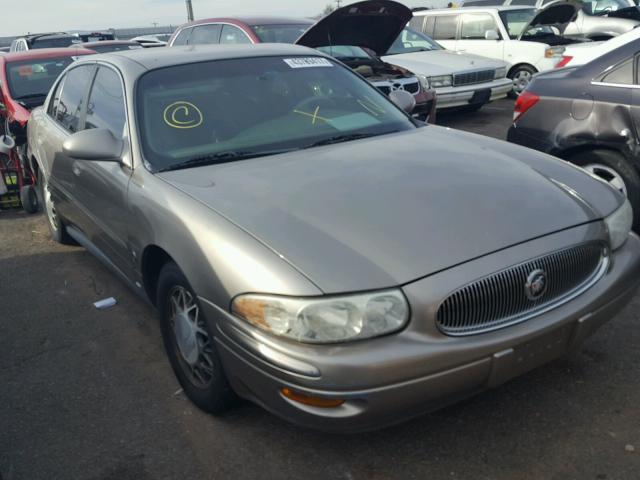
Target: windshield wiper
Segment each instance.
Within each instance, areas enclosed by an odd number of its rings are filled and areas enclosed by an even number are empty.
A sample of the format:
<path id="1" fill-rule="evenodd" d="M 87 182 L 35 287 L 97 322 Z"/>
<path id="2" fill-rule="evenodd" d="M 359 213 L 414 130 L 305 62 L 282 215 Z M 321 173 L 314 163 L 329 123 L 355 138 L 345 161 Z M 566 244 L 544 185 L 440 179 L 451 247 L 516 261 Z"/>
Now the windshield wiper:
<path id="1" fill-rule="evenodd" d="M 356 133 L 339 135 L 326 138 L 312 143 L 303 147 L 304 149 L 327 145 L 345 142 L 388 134 L 398 132 L 398 130 L 391 131 L 380 133 Z"/>
<path id="2" fill-rule="evenodd" d="M 273 155 L 290 152 L 294 149 L 280 149 L 282 150 L 264 151 L 227 151 L 195 157 L 179 163 L 157 170 L 157 172 L 164 172 L 214 164 L 229 162 Z"/>

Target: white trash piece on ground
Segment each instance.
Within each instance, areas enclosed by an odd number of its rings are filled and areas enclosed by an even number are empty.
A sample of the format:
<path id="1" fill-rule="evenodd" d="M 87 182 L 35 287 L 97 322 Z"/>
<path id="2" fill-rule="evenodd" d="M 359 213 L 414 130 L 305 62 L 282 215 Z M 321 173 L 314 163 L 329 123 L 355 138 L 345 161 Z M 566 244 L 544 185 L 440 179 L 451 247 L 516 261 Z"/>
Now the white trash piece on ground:
<path id="1" fill-rule="evenodd" d="M 117 303 L 116 299 L 112 297 L 95 302 L 94 305 L 96 309 L 103 310 L 108 309 L 116 305 Z"/>

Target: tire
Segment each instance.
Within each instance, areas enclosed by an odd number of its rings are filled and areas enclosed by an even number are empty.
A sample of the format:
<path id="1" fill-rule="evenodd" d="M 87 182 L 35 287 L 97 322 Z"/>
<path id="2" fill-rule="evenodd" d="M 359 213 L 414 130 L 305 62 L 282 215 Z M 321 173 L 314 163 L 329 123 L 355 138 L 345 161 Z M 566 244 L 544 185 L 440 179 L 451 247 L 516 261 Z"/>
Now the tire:
<path id="1" fill-rule="evenodd" d="M 55 204 L 48 191 L 48 181 L 41 171 L 38 175 L 39 197 L 41 200 L 43 210 L 47 219 L 47 223 L 52 239 L 60 244 L 69 245 L 78 245 L 69 235 L 66 230 L 62 220 L 55 210 Z"/>
<path id="2" fill-rule="evenodd" d="M 632 205 L 634 213 L 634 221 L 633 228 L 636 232 L 640 231 L 640 174 L 633 164 L 622 155 L 616 152 L 607 150 L 593 150 L 577 154 L 569 158 L 570 162 L 582 167 L 591 173 L 596 175 L 608 182 L 612 187 L 617 189 L 626 195 Z"/>
<path id="3" fill-rule="evenodd" d="M 530 81 L 533 74 L 537 73 L 537 70 L 533 67 L 529 65 L 519 65 L 509 72 L 508 76 L 512 81 L 514 85 L 512 90 L 509 92 L 508 96 L 513 99 L 517 98 L 528 85 Z"/>
<path id="4" fill-rule="evenodd" d="M 22 207 L 25 212 L 29 214 L 36 214 L 39 210 L 39 206 L 38 195 L 36 189 L 33 185 L 26 185 L 20 188 L 20 198 Z"/>
<path id="5" fill-rule="evenodd" d="M 220 414 L 228 410 L 237 402 L 237 398 L 229 384 L 216 348 L 212 325 L 206 320 L 197 300 L 197 297 L 183 273 L 174 262 L 168 262 L 162 269 L 158 280 L 157 297 L 157 307 L 165 349 L 174 372 L 187 397 L 199 408 L 211 414 Z"/>

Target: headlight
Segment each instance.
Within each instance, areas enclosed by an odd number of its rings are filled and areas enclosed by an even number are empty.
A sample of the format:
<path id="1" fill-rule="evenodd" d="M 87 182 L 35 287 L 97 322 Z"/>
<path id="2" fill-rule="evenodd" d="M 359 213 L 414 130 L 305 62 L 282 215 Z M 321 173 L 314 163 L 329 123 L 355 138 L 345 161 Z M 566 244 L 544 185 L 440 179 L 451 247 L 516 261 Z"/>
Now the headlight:
<path id="1" fill-rule="evenodd" d="M 562 52 L 563 54 L 565 50 L 565 47 L 550 47 L 545 50 L 545 56 L 546 58 L 550 58 L 560 56 L 562 56 Z"/>
<path id="2" fill-rule="evenodd" d="M 429 82 L 433 88 L 446 87 L 451 86 L 452 84 L 452 76 L 450 75 L 444 75 L 442 76 L 438 76 L 430 77 L 428 78 Z"/>
<path id="3" fill-rule="evenodd" d="M 407 323 L 409 316 L 409 307 L 403 294 L 397 289 L 373 293 L 313 298 L 296 298 L 251 294 L 238 296 L 233 301 L 231 309 L 234 314 L 259 328 L 272 334 L 293 339 L 301 342 L 316 343 L 334 343 L 375 337 L 399 330 Z"/>
<path id="4" fill-rule="evenodd" d="M 428 78 L 424 75 L 417 75 L 418 78 L 420 82 L 420 84 L 423 90 L 429 90 L 430 88 L 430 83 Z"/>
<path id="5" fill-rule="evenodd" d="M 623 205 L 610 215 L 605 220 L 609 233 L 611 248 L 613 250 L 620 248 L 626 241 L 631 230 L 633 222 L 633 211 L 630 203 L 628 199 L 626 199 Z"/>
<path id="6" fill-rule="evenodd" d="M 507 73 L 506 67 L 502 67 L 495 69 L 494 79 L 498 79 L 506 77 L 506 71 Z"/>

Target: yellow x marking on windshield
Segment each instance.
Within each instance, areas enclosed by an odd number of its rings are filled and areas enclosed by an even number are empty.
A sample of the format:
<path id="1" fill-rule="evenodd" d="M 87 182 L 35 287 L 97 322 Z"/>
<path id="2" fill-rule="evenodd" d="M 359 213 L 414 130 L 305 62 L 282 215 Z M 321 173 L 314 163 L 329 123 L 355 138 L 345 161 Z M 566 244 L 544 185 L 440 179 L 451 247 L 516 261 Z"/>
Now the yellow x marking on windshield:
<path id="1" fill-rule="evenodd" d="M 328 122 L 328 119 L 325 118 L 318 115 L 320 108 L 321 107 L 317 106 L 313 113 L 310 113 L 298 110 L 293 110 L 294 113 L 296 113 L 312 118 L 312 124 L 315 124 L 317 120 L 322 120 L 320 121 Z"/>

